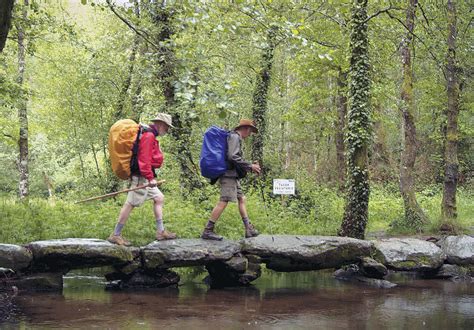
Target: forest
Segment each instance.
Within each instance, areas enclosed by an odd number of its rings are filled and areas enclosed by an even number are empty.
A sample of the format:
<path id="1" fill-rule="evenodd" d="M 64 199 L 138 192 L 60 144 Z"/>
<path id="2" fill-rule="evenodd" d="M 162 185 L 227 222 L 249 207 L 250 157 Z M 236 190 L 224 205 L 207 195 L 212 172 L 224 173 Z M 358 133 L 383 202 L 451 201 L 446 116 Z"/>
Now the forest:
<path id="1" fill-rule="evenodd" d="M 99 0 L 4 0 L 0 7 L 0 243 L 20 243 L 49 238 L 84 237 L 107 238 L 114 225 L 126 195 L 76 205 L 78 200 L 127 188 L 127 182 L 116 179 L 110 168 L 107 145 L 109 128 L 119 119 L 128 118 L 147 124 L 159 111 L 171 114 L 175 128 L 158 140 L 166 158 L 157 178 L 167 180 L 160 188 L 165 195 L 164 216 L 165 225 L 182 237 L 198 237 L 219 195 L 217 188 L 200 175 L 199 158 L 204 131 L 212 125 L 233 129 L 242 118 L 254 119 L 260 133 L 244 141 L 244 158 L 261 164 L 261 176 L 249 175 L 242 181 L 250 218 L 262 234 L 339 235 L 360 238 L 377 236 L 472 232 L 474 228 L 474 119 L 472 2 L 451 0 L 309 1 L 302 0 L 218 1 Z M 133 212 L 124 234 L 135 243 L 144 244 L 153 239 L 154 221 L 150 203 Z M 242 238 L 242 228 L 235 204 L 227 209 L 217 227 L 226 238 Z M 296 194 L 287 196 L 272 194 L 273 179 L 295 179 Z"/>

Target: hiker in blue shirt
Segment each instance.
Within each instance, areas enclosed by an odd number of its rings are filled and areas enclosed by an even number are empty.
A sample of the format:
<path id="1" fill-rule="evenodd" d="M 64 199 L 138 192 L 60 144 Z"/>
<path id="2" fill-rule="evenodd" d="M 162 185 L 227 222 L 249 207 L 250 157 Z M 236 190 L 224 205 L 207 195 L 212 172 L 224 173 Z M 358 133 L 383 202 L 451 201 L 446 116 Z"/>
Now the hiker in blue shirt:
<path id="1" fill-rule="evenodd" d="M 259 233 L 250 222 L 246 209 L 245 198 L 242 191 L 240 183 L 240 178 L 244 176 L 248 172 L 253 172 L 259 175 L 261 170 L 259 164 L 249 162 L 243 159 L 242 146 L 242 140 L 248 137 L 252 134 L 259 132 L 255 126 L 254 122 L 248 119 L 241 119 L 238 126 L 234 130 L 229 133 L 227 140 L 228 147 L 227 152 L 227 160 L 230 164 L 230 168 L 219 178 L 220 190 L 220 200 L 214 208 L 212 212 L 205 228 L 201 236 L 202 239 L 215 240 L 221 240 L 224 238 L 214 232 L 214 228 L 215 224 L 227 206 L 229 202 L 233 202 L 238 201 L 239 210 L 245 229 L 245 238 L 256 237 Z"/>

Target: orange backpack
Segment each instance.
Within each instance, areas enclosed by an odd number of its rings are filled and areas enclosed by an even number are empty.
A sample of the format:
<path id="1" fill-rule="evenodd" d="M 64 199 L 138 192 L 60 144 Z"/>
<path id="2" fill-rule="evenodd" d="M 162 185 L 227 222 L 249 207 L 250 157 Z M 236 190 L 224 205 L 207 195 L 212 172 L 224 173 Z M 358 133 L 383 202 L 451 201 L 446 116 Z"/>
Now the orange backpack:
<path id="1" fill-rule="evenodd" d="M 118 121 L 111 126 L 109 133 L 109 138 L 108 143 L 109 151 L 109 155 L 113 172 L 121 179 L 125 180 L 130 178 L 132 171 L 132 161 L 135 155 L 136 158 L 138 150 L 138 142 L 143 131 L 142 126 L 130 119 L 124 119 Z"/>

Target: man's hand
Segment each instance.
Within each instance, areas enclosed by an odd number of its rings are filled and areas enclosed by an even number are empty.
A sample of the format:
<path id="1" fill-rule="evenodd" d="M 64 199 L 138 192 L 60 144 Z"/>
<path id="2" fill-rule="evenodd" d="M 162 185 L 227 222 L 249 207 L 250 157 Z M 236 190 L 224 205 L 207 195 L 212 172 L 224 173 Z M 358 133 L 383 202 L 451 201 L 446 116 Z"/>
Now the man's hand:
<path id="1" fill-rule="evenodd" d="M 156 179 L 152 179 L 151 182 L 150 180 L 148 186 L 151 187 L 155 187 L 157 186 L 157 182 Z"/>
<path id="2" fill-rule="evenodd" d="M 261 169 L 259 164 L 258 163 L 254 163 L 251 165 L 252 171 L 252 172 L 256 173 L 258 176 L 261 172 Z"/>

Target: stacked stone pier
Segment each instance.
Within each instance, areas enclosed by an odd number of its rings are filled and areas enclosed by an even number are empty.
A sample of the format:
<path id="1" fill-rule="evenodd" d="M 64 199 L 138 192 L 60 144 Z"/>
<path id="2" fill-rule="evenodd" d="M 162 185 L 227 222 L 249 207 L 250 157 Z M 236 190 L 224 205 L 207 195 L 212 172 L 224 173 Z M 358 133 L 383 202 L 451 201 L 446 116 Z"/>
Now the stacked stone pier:
<path id="1" fill-rule="evenodd" d="M 367 282 L 364 278 L 383 278 L 388 270 L 403 271 L 414 271 L 441 277 L 454 267 L 467 275 L 471 275 L 474 258 L 474 238 L 467 236 L 452 236 L 444 238 L 436 244 L 413 238 L 370 241 L 341 237 L 323 236 L 261 235 L 251 239 L 214 241 L 198 239 L 178 239 L 151 243 L 140 247 L 125 247 L 112 244 L 104 240 L 81 238 L 72 238 L 32 242 L 24 245 L 0 244 L 0 290 L 8 290 L 13 287 L 23 290 L 62 290 L 63 275 L 75 269 L 110 266 L 111 271 L 105 275 L 110 287 L 115 288 L 165 287 L 177 285 L 180 280 L 179 275 L 172 270 L 178 267 L 205 266 L 209 274 L 209 282 L 212 287 L 241 286 L 248 285 L 261 275 L 261 265 L 265 264 L 266 268 L 282 272 L 303 271 L 325 269 L 340 269 L 352 265 L 350 276 L 345 272 L 337 274 L 341 279 L 355 278 L 362 282 Z"/>

